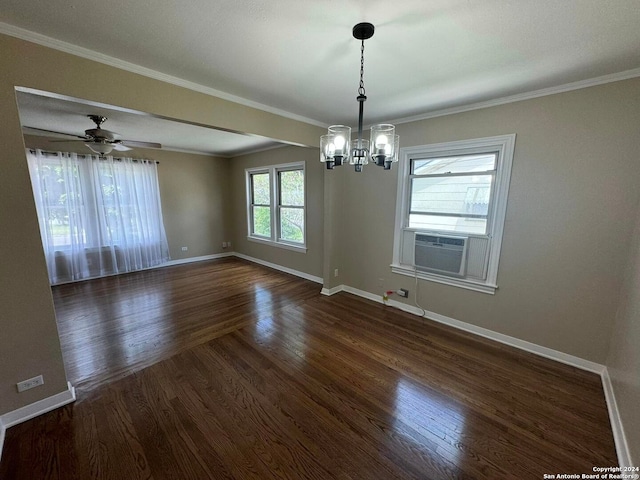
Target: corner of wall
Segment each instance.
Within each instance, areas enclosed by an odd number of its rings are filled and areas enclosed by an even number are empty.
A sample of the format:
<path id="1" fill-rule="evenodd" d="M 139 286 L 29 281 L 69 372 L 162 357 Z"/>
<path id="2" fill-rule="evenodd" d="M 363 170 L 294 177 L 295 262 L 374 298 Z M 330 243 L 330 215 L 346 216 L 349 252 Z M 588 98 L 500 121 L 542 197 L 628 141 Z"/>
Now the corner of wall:
<path id="1" fill-rule="evenodd" d="M 0 460 L 1 462 L 3 447 L 7 429 L 11 427 L 36 417 L 73 402 L 76 400 L 75 388 L 67 381 L 67 390 L 17 409 L 0 416 Z"/>
<path id="2" fill-rule="evenodd" d="M 613 434 L 619 465 L 621 468 L 633 466 L 631 462 L 631 457 L 623 423 L 620 414 L 617 403 L 613 386 L 607 369 L 605 366 L 602 376 L 602 380 L 603 388 Z"/>

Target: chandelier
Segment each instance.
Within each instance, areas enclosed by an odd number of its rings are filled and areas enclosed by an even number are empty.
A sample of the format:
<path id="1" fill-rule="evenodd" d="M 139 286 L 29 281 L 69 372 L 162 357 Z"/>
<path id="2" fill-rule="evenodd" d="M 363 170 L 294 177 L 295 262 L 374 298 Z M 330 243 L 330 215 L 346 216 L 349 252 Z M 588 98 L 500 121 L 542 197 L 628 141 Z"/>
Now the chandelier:
<path id="1" fill-rule="evenodd" d="M 361 52 L 360 81 L 356 99 L 359 104 L 358 135 L 356 142 L 351 141 L 351 127 L 343 125 L 333 125 L 329 127 L 326 135 L 321 136 L 320 143 L 320 161 L 326 163 L 326 169 L 332 169 L 336 166 L 340 166 L 348 162 L 354 166 L 356 172 L 361 172 L 363 167 L 371 161 L 387 170 L 391 169 L 392 162 L 398 162 L 399 136 L 395 134 L 395 126 L 390 124 L 381 124 L 371 125 L 370 140 L 363 139 L 363 109 L 366 99 L 364 83 L 364 40 L 371 38 L 374 33 L 374 26 L 370 23 L 359 23 L 353 27 L 352 33 L 355 38 L 361 41 Z"/>

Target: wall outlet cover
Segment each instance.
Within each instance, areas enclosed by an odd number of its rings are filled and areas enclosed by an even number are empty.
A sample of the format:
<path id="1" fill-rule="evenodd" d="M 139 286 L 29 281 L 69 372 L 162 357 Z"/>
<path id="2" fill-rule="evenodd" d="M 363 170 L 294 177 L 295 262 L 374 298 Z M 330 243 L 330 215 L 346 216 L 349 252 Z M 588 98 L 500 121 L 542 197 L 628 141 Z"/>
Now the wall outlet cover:
<path id="1" fill-rule="evenodd" d="M 43 376 L 41 375 L 25 380 L 16 384 L 17 386 L 18 392 L 22 392 L 44 384 Z"/>

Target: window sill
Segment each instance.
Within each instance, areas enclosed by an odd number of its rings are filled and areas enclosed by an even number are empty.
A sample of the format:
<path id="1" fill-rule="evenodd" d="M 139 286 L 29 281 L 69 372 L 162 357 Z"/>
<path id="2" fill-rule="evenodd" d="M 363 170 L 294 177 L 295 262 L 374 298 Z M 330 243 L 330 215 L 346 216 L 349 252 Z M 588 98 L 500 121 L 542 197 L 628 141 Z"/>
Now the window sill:
<path id="1" fill-rule="evenodd" d="M 250 236 L 246 236 L 248 240 L 254 242 L 272 246 L 293 251 L 300 253 L 306 253 L 307 249 L 305 245 L 298 245 L 287 243 L 277 242 L 267 239 Z"/>
<path id="2" fill-rule="evenodd" d="M 417 277 L 422 280 L 430 281 L 484 293 L 494 295 L 498 287 L 497 285 L 466 279 L 449 277 L 427 272 L 418 272 Z M 415 278 L 416 274 L 414 268 L 409 266 L 396 264 L 390 264 L 393 273 L 409 276 Z"/>

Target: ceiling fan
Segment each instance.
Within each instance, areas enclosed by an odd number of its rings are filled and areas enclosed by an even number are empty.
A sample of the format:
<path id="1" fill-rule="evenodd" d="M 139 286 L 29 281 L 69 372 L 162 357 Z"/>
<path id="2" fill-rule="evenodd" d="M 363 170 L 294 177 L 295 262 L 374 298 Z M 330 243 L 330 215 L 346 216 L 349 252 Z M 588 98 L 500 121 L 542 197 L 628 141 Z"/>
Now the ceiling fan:
<path id="1" fill-rule="evenodd" d="M 114 149 L 118 151 L 126 151 L 131 150 L 131 147 L 152 148 L 163 148 L 159 143 L 119 139 L 119 134 L 101 128 L 101 124 L 108 118 L 100 115 L 86 115 L 96 124 L 96 128 L 92 128 L 85 130 L 85 135 L 76 135 L 48 130 L 31 127 L 26 127 L 28 129 L 68 136 L 80 139 L 81 140 L 49 140 L 52 142 L 83 142 L 88 148 L 94 152 L 102 155 L 110 153 Z"/>

